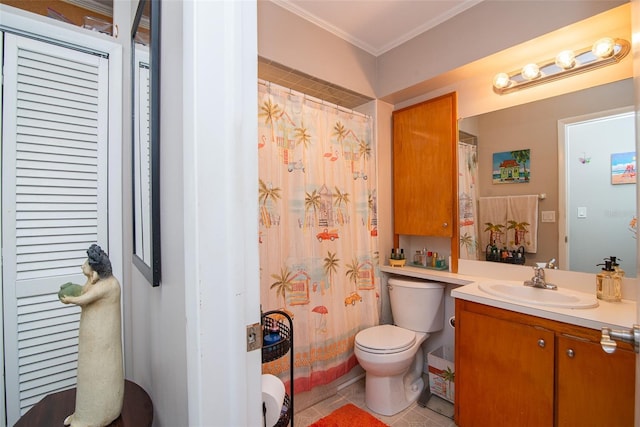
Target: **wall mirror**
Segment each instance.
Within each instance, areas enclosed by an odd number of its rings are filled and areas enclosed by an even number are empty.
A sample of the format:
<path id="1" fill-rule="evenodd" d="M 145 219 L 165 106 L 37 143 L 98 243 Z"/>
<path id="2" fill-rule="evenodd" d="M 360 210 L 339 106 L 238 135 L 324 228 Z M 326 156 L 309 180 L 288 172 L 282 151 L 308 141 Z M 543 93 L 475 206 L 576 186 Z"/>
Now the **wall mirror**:
<path id="1" fill-rule="evenodd" d="M 133 262 L 153 286 L 159 286 L 161 277 L 160 216 L 159 148 L 160 138 L 159 132 L 160 68 L 160 0 L 140 0 L 132 27 L 132 124 L 133 134 L 132 141 L 133 247 Z"/>
<path id="2" fill-rule="evenodd" d="M 477 136 L 478 158 L 477 166 L 479 196 L 485 197 L 524 194 L 544 194 L 545 198 L 538 201 L 538 251 L 534 254 L 526 254 L 526 265 L 533 265 L 537 262 L 547 262 L 555 257 L 560 269 L 596 273 L 601 269 L 595 265 L 603 262 L 603 257 L 618 256 L 627 276 L 635 277 L 636 264 L 635 233 L 629 229 L 629 223 L 635 215 L 635 184 L 616 185 L 612 182 L 611 171 L 612 153 L 634 151 L 635 147 L 634 136 L 626 137 L 624 148 L 615 148 L 623 140 L 611 132 L 604 133 L 590 148 L 584 140 L 582 149 L 564 154 L 564 139 L 559 132 L 559 122 L 566 119 L 621 109 L 633 105 L 633 79 L 628 79 L 592 87 L 583 90 L 462 119 L 459 124 L 460 130 Z M 523 184 L 493 184 L 493 153 L 530 148 L 531 181 Z M 585 217 L 578 219 L 577 207 L 566 207 L 569 201 L 578 197 L 577 182 L 572 182 L 572 175 L 564 172 L 562 165 L 567 165 L 567 169 L 577 169 L 595 179 L 595 174 L 599 173 L 599 190 L 586 196 L 579 206 L 587 209 Z M 570 260 L 561 248 L 565 236 L 569 245 L 590 251 L 589 259 Z M 576 233 L 577 228 L 563 225 L 567 221 L 577 222 L 582 228 Z M 542 219 L 542 212 L 553 212 L 553 217 Z M 479 233 L 484 230 L 484 225 L 478 220 Z M 484 249 L 480 248 L 480 259 L 484 259 Z"/>

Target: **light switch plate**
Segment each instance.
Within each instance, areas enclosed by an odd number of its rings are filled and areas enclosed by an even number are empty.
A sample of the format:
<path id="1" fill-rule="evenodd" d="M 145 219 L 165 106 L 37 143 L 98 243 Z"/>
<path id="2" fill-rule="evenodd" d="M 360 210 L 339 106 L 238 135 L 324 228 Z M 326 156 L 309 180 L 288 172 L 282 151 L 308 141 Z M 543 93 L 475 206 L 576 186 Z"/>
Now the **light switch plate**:
<path id="1" fill-rule="evenodd" d="M 587 207 L 578 207 L 577 210 L 577 218 L 587 218 Z"/>
<path id="2" fill-rule="evenodd" d="M 546 223 L 553 223 L 556 221 L 555 218 L 555 211 L 541 211 L 541 222 Z"/>

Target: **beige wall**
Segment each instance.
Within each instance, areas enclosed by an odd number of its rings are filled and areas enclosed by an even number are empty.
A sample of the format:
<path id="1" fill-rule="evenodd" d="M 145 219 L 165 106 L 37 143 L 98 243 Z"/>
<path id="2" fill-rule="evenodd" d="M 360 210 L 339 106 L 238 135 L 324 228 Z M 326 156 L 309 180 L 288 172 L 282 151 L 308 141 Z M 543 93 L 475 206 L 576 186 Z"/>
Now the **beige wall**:
<path id="1" fill-rule="evenodd" d="M 263 57 L 302 72 L 370 97 L 375 99 L 376 58 L 372 55 L 269 1 L 258 1 L 258 54 Z"/>
<path id="2" fill-rule="evenodd" d="M 376 90 L 379 97 L 394 104 L 451 83 L 451 82 L 429 82 L 444 73 L 529 40 L 628 2 L 626 1 L 581 1 L 577 2 L 557 1 L 545 1 L 543 8 L 540 1 L 484 1 L 449 20 L 380 56 L 378 60 L 378 80 Z"/>
<path id="3" fill-rule="evenodd" d="M 558 120 L 634 105 L 632 79 L 626 79 L 621 81 L 560 96 L 480 115 L 461 121 L 460 129 L 478 136 L 479 182 L 479 196 L 494 196 L 536 194 L 546 193 L 547 198 L 539 202 L 539 211 L 555 211 L 558 220 L 559 201 L 558 172 Z M 531 181 L 526 184 L 500 185 L 492 184 L 492 153 L 530 148 L 531 152 Z M 538 230 L 538 253 L 527 255 L 527 265 L 539 261 L 547 261 L 554 258 L 562 262 L 558 249 L 559 228 L 557 223 L 540 223 Z"/>
<path id="4" fill-rule="evenodd" d="M 125 204 L 124 224 L 130 229 L 125 234 L 125 265 L 127 269 L 123 283 L 125 354 L 126 377 L 141 385 L 151 396 L 154 406 L 154 427 L 187 425 L 189 418 L 187 392 L 187 359 L 185 331 L 185 297 L 192 289 L 185 283 L 184 259 L 182 153 L 183 148 L 182 59 L 183 46 L 182 17 L 182 3 L 169 1 L 163 2 L 161 31 L 162 47 L 161 62 L 162 75 L 161 98 L 170 101 L 161 103 L 161 173 L 162 285 L 154 289 L 131 262 L 132 245 L 131 232 L 131 179 L 129 169 L 124 165 L 123 200 Z M 129 105 L 130 90 L 129 66 L 124 69 L 124 96 L 125 108 L 123 112 L 125 131 L 123 136 L 124 152 L 123 165 L 131 164 L 129 141 L 131 136 Z M 130 23 L 133 19 L 137 3 L 116 2 L 114 6 L 118 11 L 128 7 L 132 9 L 122 17 Z M 126 36 L 131 24 L 120 22 L 120 32 Z"/>

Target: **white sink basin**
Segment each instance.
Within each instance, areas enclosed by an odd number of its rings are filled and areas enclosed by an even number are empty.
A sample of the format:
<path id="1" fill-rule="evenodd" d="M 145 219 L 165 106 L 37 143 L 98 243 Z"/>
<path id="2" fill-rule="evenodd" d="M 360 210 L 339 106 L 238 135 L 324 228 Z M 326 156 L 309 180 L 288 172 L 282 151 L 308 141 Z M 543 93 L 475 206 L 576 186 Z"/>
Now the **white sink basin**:
<path id="1" fill-rule="evenodd" d="M 482 282 L 478 284 L 480 290 L 491 295 L 518 302 L 535 305 L 566 308 L 579 309 L 593 308 L 599 306 L 596 297 L 587 293 L 577 292 L 565 289 L 550 290 L 525 286 L 522 284 L 511 284 L 496 282 Z"/>

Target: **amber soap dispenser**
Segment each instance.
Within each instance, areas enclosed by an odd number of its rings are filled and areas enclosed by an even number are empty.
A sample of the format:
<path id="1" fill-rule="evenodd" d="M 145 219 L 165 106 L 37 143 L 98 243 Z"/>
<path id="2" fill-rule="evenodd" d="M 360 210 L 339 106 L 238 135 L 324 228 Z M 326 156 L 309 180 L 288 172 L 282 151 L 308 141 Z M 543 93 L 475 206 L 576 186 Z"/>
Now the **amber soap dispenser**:
<path id="1" fill-rule="evenodd" d="M 597 264 L 600 265 L 604 265 L 600 273 L 596 274 L 596 294 L 597 298 L 604 301 L 615 302 L 621 301 L 622 278 L 624 273 L 620 274 L 619 270 L 614 267 L 615 257 L 613 257 L 604 259 L 604 264 Z M 617 262 L 615 267 L 618 267 Z"/>

